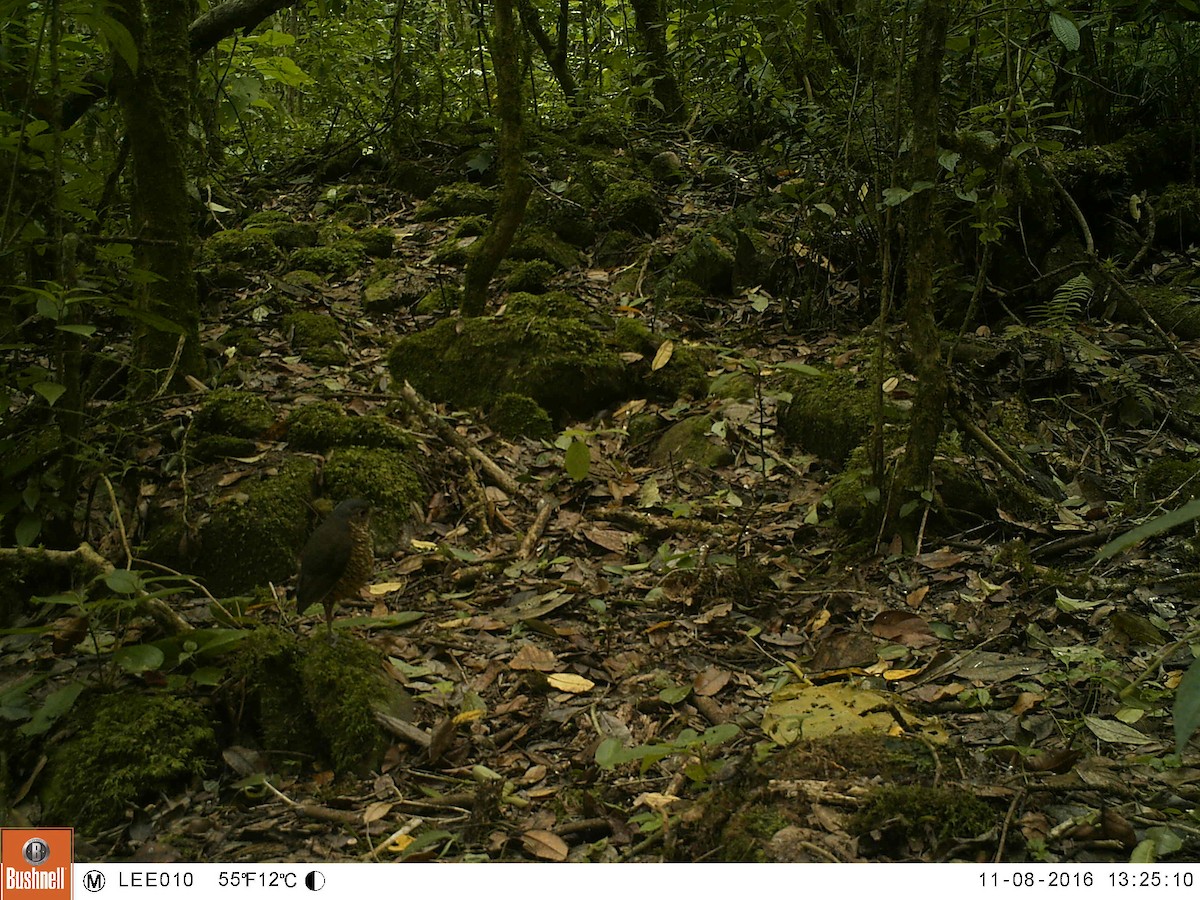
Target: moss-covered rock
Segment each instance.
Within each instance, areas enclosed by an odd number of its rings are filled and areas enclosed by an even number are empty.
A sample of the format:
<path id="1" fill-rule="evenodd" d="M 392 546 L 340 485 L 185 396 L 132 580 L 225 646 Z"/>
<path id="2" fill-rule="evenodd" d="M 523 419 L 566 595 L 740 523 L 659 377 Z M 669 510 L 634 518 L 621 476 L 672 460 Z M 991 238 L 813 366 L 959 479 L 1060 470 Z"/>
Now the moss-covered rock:
<path id="1" fill-rule="evenodd" d="M 508 254 L 510 259 L 521 261 L 543 260 L 554 265 L 559 271 L 570 269 L 579 263 L 579 253 L 570 245 L 559 238 L 549 229 L 538 227 L 527 227 L 520 230 Z"/>
<path id="2" fill-rule="evenodd" d="M 595 252 L 596 264 L 609 267 L 629 263 L 643 242 L 628 231 L 617 229 L 605 234 L 600 240 Z"/>
<path id="3" fill-rule="evenodd" d="M 270 227 L 265 230 L 273 243 L 282 250 L 293 250 L 298 248 L 315 246 L 318 240 L 318 230 L 316 224 L 309 222 L 289 222 Z"/>
<path id="4" fill-rule="evenodd" d="M 391 446 L 376 447 L 350 446 L 337 447 L 330 453 L 322 473 L 326 491 L 336 497 L 362 497 L 372 504 L 371 528 L 377 552 L 389 552 L 399 546 L 404 523 L 410 519 L 414 504 L 421 506 L 423 494 L 416 456 L 411 444 L 405 440 L 406 446 L 402 448 Z"/>
<path id="5" fill-rule="evenodd" d="M 625 230 L 638 234 L 652 236 L 657 234 L 663 222 L 663 213 L 660 199 L 651 185 L 641 181 L 616 181 L 608 186 L 604 191 L 600 206 L 600 218 L 609 228 Z"/>
<path id="6" fill-rule="evenodd" d="M 487 417 L 488 423 L 500 434 L 508 438 L 525 437 L 537 439 L 547 439 L 553 435 L 553 423 L 548 413 L 535 401 L 528 397 L 513 393 L 504 393 L 499 396 L 489 411 Z"/>
<path id="7" fill-rule="evenodd" d="M 531 199 L 525 218 L 530 224 L 544 226 L 553 232 L 558 237 L 577 248 L 587 247 L 595 241 L 596 231 L 591 212 L 596 206 L 596 196 L 584 186 L 576 184 L 569 187 L 562 197 L 538 195 Z"/>
<path id="8" fill-rule="evenodd" d="M 123 821 L 131 806 L 140 805 L 179 790 L 211 770 L 216 753 L 216 739 L 206 711 L 194 700 L 165 694 L 123 694 L 99 695 L 77 705 L 72 715 L 78 723 L 78 730 L 52 753 L 44 799 L 48 821 L 71 822 L 76 827 L 93 834 Z"/>
<path id="9" fill-rule="evenodd" d="M 477 237 L 483 235 L 487 230 L 490 222 L 486 216 L 478 215 L 476 216 L 469 216 L 461 220 L 451 233 L 451 236 L 455 239 L 460 239 L 470 237 Z"/>
<path id="10" fill-rule="evenodd" d="M 346 353 L 342 347 L 343 338 L 336 322 L 329 315 L 307 312 L 298 312 L 286 316 L 282 323 L 285 335 L 289 335 L 289 341 L 298 354 L 307 361 L 316 365 L 340 365 L 346 362 Z"/>
<path id="11" fill-rule="evenodd" d="M 446 285 L 432 290 L 425 294 L 416 304 L 413 308 L 414 315 L 431 315 L 444 311 L 456 309 L 460 306 L 462 297 L 461 288 Z"/>
<path id="12" fill-rule="evenodd" d="M 686 418 L 674 424 L 659 438 L 649 455 L 649 463 L 654 466 L 688 463 L 707 468 L 729 465 L 735 460 L 732 451 L 713 432 L 712 428 L 716 421 L 714 415 L 699 415 Z"/>
<path id="13" fill-rule="evenodd" d="M 871 393 L 851 375 L 838 372 L 831 372 L 822 376 L 798 374 L 788 379 L 787 388 L 793 398 L 779 411 L 779 430 L 788 441 L 823 459 L 842 464 L 871 430 L 873 419 Z M 885 406 L 885 416 L 888 421 L 899 421 L 904 417 L 892 407 Z"/>
<path id="14" fill-rule="evenodd" d="M 445 320 L 428 329 L 400 338 L 388 357 L 392 377 L 399 383 L 406 379 L 427 397 L 463 408 L 489 407 L 500 394 L 508 392 L 531 397 L 558 421 L 571 416 L 586 417 L 621 395 L 624 372 L 622 363 L 595 328 L 576 318 L 556 319 L 512 312 L 510 299 L 510 313 L 498 319 Z"/>
<path id="15" fill-rule="evenodd" d="M 370 220 L 370 211 L 367 205 L 360 201 L 349 201 L 339 206 L 333 216 L 339 221 L 355 226 L 364 224 Z"/>
<path id="16" fill-rule="evenodd" d="M 350 421 L 341 405 L 332 401 L 319 401 L 301 406 L 292 411 L 287 418 L 287 439 L 290 447 L 301 451 L 323 452 L 331 447 L 344 443 L 350 431 Z"/>
<path id="17" fill-rule="evenodd" d="M 212 392 L 206 398 L 193 418 L 192 429 L 193 438 L 205 435 L 223 435 L 253 439 L 269 428 L 274 422 L 274 412 L 269 403 L 261 396 L 245 391 L 228 388 Z"/>
<path id="18" fill-rule="evenodd" d="M 200 529 L 199 547 L 192 570 L 205 579 L 213 591 L 220 595 L 232 594 L 271 582 L 283 582 L 295 574 L 297 554 L 310 530 L 310 504 L 317 467 L 311 459 L 297 457 L 286 462 L 277 473 L 256 483 L 239 483 L 244 502 L 233 500 L 218 505 Z"/>
<path id="19" fill-rule="evenodd" d="M 363 265 L 368 257 L 362 243 L 349 238 L 327 246 L 311 247 L 302 247 L 293 251 L 289 257 L 289 266 L 295 269 L 305 269 L 319 273 L 341 278 L 347 277 Z"/>
<path id="20" fill-rule="evenodd" d="M 458 182 L 437 188 L 423 205 L 417 210 L 416 220 L 425 221 L 471 215 L 490 215 L 495 211 L 496 197 L 493 191 L 467 182 Z"/>
<path id="21" fill-rule="evenodd" d="M 356 233 L 355 238 L 363 247 L 365 251 L 369 256 L 377 258 L 386 258 L 392 255 L 395 244 L 395 233 L 389 228 L 380 226 L 362 229 Z"/>
<path id="22" fill-rule="evenodd" d="M 201 253 L 201 259 L 203 264 L 231 263 L 255 267 L 261 269 L 272 269 L 281 261 L 282 256 L 274 243 L 267 234 L 254 230 L 248 231 L 226 230 L 213 235 L 204 242 Z"/>
<path id="23" fill-rule="evenodd" d="M 424 164 L 410 160 L 392 160 L 388 164 L 388 180 L 392 186 L 419 199 L 426 199 L 431 195 L 438 185 L 438 178 Z"/>
<path id="24" fill-rule="evenodd" d="M 536 294 L 545 293 L 548 289 L 549 282 L 558 272 L 558 268 L 551 263 L 544 260 L 537 259 L 517 264 L 505 279 L 505 288 L 512 292 L 526 292 Z"/>
<path id="25" fill-rule="evenodd" d="M 272 757 L 287 756 L 328 761 L 336 772 L 365 772 L 377 763 L 386 742 L 372 715 L 378 709 L 395 714 L 405 701 L 401 689 L 383 677 L 380 657 L 369 646 L 344 636 L 331 646 L 322 634 L 306 641 L 297 641 L 295 635 L 277 628 L 259 628 L 242 642 L 233 665 L 233 684 L 239 693 L 237 707 L 243 711 L 243 728 L 257 734 L 259 743 Z"/>
<path id="26" fill-rule="evenodd" d="M 631 318 L 618 319 L 612 338 L 613 345 L 619 352 L 640 354 L 641 359 L 628 364 L 628 373 L 633 384 L 640 386 L 643 397 L 670 402 L 683 397 L 701 398 L 707 394 L 709 382 L 703 363 L 692 349 L 677 343 L 668 361 L 655 371 L 651 366 L 665 338 L 652 332 L 640 322 Z"/>

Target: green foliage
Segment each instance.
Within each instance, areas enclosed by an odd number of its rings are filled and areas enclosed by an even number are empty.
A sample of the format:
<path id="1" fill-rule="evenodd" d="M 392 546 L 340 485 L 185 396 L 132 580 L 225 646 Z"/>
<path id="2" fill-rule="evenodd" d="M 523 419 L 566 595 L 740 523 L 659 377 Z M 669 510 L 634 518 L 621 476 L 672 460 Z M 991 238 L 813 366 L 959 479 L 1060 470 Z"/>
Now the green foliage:
<path id="1" fill-rule="evenodd" d="M 740 733 L 740 728 L 732 722 L 707 728 L 702 734 L 690 729 L 683 729 L 676 738 L 668 742 L 639 745 L 626 748 L 619 738 L 607 738 L 596 748 L 595 759 L 600 768 L 608 769 L 630 762 L 639 761 L 641 773 L 645 773 L 662 759 L 679 754 L 702 754 L 729 741 Z"/>

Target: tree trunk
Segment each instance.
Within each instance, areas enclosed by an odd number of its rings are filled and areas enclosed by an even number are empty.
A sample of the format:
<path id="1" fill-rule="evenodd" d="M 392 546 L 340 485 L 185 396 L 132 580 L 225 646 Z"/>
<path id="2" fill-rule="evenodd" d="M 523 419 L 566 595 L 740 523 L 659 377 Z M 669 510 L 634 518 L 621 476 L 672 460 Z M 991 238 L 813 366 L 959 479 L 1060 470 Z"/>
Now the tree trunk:
<path id="1" fill-rule="evenodd" d="M 653 81 L 653 92 L 655 100 L 662 108 L 657 112 L 665 120 L 672 123 L 679 123 L 685 120 L 687 111 L 678 83 L 671 69 L 666 38 L 666 25 L 662 0 L 632 0 L 636 28 L 641 40 L 646 63 L 646 69 Z"/>
<path id="2" fill-rule="evenodd" d="M 189 118 L 191 90 L 187 5 L 169 0 L 147 0 L 144 13 L 140 0 L 121 0 L 115 7 L 138 47 L 138 68 L 135 74 L 121 57 L 114 56 L 114 80 L 126 127 L 132 159 L 132 213 L 134 229 L 145 241 L 134 246 L 138 265 L 159 277 L 153 283 L 135 285 L 135 307 L 142 314 L 134 338 L 135 385 L 143 394 L 162 390 L 174 379 L 203 372 L 199 342 L 199 298 L 192 263 L 193 248 L 183 149 Z"/>
<path id="3" fill-rule="evenodd" d="M 524 145 L 520 63 L 512 0 L 495 0 L 490 46 L 497 91 L 496 113 L 499 119 L 498 151 L 502 188 L 495 217 L 466 266 L 461 312 L 466 316 L 482 315 L 486 307 L 488 283 L 508 251 L 522 219 L 532 185 L 525 171 L 523 156 Z"/>
<path id="4" fill-rule="evenodd" d="M 938 116 L 942 66 L 949 13 L 945 0 L 927 0 L 919 15 L 917 51 L 911 81 L 912 130 L 910 184 L 924 182 L 932 185 L 916 192 L 907 202 L 907 285 L 906 318 L 914 356 L 918 385 L 913 407 L 906 449 L 888 505 L 889 523 L 912 546 L 917 532 L 915 516 L 905 518 L 903 514 L 917 511 L 920 496 L 928 490 L 934 454 L 942 428 L 947 389 L 947 380 L 934 314 L 934 274 L 937 267 L 936 236 L 939 229 L 935 184 L 938 177 Z"/>

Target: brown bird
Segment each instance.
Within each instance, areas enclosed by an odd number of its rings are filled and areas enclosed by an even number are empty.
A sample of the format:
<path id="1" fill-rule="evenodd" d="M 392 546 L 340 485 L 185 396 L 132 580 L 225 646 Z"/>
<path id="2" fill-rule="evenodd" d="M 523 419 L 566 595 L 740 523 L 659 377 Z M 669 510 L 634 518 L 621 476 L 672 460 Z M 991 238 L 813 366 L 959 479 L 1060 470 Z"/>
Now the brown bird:
<path id="1" fill-rule="evenodd" d="M 341 502 L 323 523 L 313 532 L 300 555 L 300 569 L 297 593 L 298 610 L 302 611 L 312 604 L 319 602 L 324 606 L 326 623 L 331 639 L 333 612 L 337 602 L 357 596 L 362 587 L 370 580 L 373 569 L 373 553 L 370 528 L 370 506 L 364 499 L 354 498 Z"/>

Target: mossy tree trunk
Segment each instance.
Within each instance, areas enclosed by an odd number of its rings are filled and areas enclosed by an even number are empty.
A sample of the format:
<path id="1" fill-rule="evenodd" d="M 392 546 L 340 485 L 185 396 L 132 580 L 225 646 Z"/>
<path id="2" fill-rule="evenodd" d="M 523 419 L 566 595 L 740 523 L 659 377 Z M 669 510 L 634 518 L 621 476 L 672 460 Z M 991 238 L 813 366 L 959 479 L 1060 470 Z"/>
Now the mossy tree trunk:
<path id="1" fill-rule="evenodd" d="M 578 91 L 576 82 L 568 66 L 567 46 L 569 17 L 569 7 L 568 0 L 560 0 L 556 39 L 552 41 L 542 25 L 536 5 L 530 0 L 517 0 L 521 21 L 526 30 L 533 38 L 546 60 L 568 103 L 574 105 Z"/>
<path id="2" fill-rule="evenodd" d="M 927 184 L 907 201 L 906 317 L 918 381 L 905 453 L 888 504 L 888 526 L 912 544 L 918 516 L 904 517 L 901 512 L 914 512 L 920 504 L 913 504 L 929 487 L 935 449 L 941 432 L 948 385 L 934 314 L 934 275 L 937 268 L 936 236 L 939 228 L 935 184 L 938 177 L 938 116 L 942 67 L 949 10 L 945 0 L 926 0 L 917 20 L 917 49 L 911 81 L 912 140 L 911 144 L 910 185 Z"/>
<path id="3" fill-rule="evenodd" d="M 667 122 L 678 123 L 685 121 L 687 111 L 679 86 L 670 65 L 666 35 L 666 23 L 662 0 L 632 0 L 636 30 L 642 42 L 642 51 L 645 57 L 646 69 L 653 81 L 653 97 L 662 110 L 655 111 Z"/>
<path id="4" fill-rule="evenodd" d="M 138 47 L 138 65 L 135 73 L 119 55 L 114 55 L 114 84 L 125 123 L 132 162 L 132 224 L 140 241 L 134 246 L 138 265 L 158 276 L 158 280 L 135 287 L 135 306 L 142 314 L 134 338 L 135 387 L 144 394 L 165 386 L 167 381 L 202 373 L 202 360 L 199 345 L 199 299 L 192 263 L 193 248 L 186 181 L 184 144 L 191 110 L 192 84 L 188 31 L 189 4 L 166 0 L 119 0 L 114 9 Z"/>
<path id="5" fill-rule="evenodd" d="M 488 283 L 511 245 L 517 229 L 521 223 L 532 186 L 525 170 L 523 155 L 524 142 L 520 60 L 515 24 L 513 0 L 495 0 L 490 42 L 490 48 L 496 80 L 497 101 L 496 109 L 499 120 L 498 149 L 502 189 L 495 216 L 466 267 L 461 312 L 466 316 L 482 315 L 486 307 Z"/>

